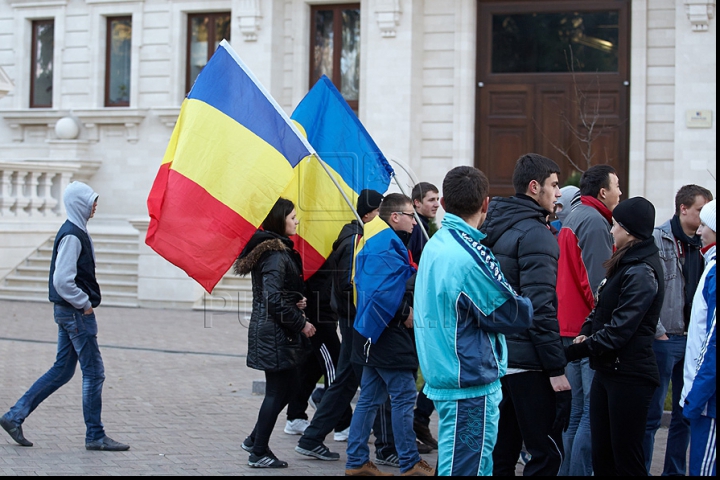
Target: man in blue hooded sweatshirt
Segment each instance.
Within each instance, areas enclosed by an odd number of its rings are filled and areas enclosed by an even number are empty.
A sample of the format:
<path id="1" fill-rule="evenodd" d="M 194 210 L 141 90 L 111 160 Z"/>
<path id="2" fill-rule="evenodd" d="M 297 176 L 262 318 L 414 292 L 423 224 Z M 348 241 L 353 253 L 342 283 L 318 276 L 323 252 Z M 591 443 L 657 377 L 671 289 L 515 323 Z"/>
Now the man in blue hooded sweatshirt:
<path id="1" fill-rule="evenodd" d="M 34 445 L 23 436 L 22 425 L 27 417 L 50 395 L 71 380 L 79 360 L 83 378 L 83 410 L 86 427 L 86 450 L 124 451 L 130 448 L 107 437 L 101 420 L 102 400 L 102 389 L 105 377 L 103 364 L 97 340 L 98 330 L 94 310 L 101 302 L 101 292 L 95 276 L 95 263 L 93 243 L 87 231 L 87 221 L 95 215 L 98 195 L 85 183 L 73 182 L 66 188 L 63 198 L 68 219 L 61 227 L 56 235 L 51 262 L 49 280 L 49 299 L 54 305 L 54 317 L 58 327 L 58 344 L 56 360 L 51 369 L 35 382 L 23 396 L 0 420 L 0 425 L 19 445 L 27 447 Z"/>

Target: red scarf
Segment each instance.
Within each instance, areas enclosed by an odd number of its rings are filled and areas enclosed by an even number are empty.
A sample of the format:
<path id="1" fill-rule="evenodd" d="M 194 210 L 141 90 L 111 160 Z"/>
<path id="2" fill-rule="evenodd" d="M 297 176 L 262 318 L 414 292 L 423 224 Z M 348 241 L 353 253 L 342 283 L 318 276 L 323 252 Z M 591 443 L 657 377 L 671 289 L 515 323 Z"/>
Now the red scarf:
<path id="1" fill-rule="evenodd" d="M 611 225 L 613 224 L 612 217 L 612 212 L 601 201 L 594 197 L 588 196 L 581 196 L 581 203 L 584 205 L 589 206 L 595 209 L 605 218 L 607 222 Z"/>
<path id="2" fill-rule="evenodd" d="M 716 245 L 716 242 L 714 242 L 711 244 L 706 246 L 701 249 L 701 254 L 704 255 L 714 246 Z"/>

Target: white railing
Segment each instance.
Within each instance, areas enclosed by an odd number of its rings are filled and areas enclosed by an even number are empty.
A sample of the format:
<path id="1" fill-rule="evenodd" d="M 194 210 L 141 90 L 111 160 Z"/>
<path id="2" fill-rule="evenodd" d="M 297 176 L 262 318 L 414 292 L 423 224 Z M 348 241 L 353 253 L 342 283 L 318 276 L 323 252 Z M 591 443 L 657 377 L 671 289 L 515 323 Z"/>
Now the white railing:
<path id="1" fill-rule="evenodd" d="M 65 212 L 62 197 L 63 192 L 74 176 L 82 167 L 82 163 L 66 163 L 31 161 L 24 161 L 12 162 L 0 161 L 0 217 L 4 218 L 39 217 L 55 217 L 64 216 Z"/>

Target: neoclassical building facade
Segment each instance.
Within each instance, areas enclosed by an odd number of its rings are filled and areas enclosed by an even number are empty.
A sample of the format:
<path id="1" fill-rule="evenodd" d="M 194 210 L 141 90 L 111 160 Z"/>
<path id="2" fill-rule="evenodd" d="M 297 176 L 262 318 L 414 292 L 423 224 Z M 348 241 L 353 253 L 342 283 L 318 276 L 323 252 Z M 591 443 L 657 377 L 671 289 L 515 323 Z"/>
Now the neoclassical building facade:
<path id="1" fill-rule="evenodd" d="M 487 173 L 496 195 L 510 195 L 513 163 L 520 154 L 535 150 L 561 163 L 565 181 L 590 164 L 608 162 L 618 169 L 625 198 L 644 195 L 658 207 L 657 224 L 672 215 L 674 194 L 683 184 L 696 183 L 715 191 L 716 23 L 715 0 L 363 0 L 345 3 L 337 0 L 0 0 L 0 298 L 46 299 L 48 244 L 64 217 L 60 192 L 74 179 L 88 182 L 100 195 L 98 214 L 90 226 L 98 246 L 98 274 L 106 286 L 107 304 L 159 307 L 235 306 L 247 285 L 227 281 L 223 291 L 209 298 L 195 282 L 147 248 L 143 241 L 148 219 L 145 202 L 187 91 L 220 40 L 226 38 L 288 115 L 323 73 L 332 79 L 407 185 L 418 179 L 441 185 L 445 172 L 456 165 L 475 165 Z"/>

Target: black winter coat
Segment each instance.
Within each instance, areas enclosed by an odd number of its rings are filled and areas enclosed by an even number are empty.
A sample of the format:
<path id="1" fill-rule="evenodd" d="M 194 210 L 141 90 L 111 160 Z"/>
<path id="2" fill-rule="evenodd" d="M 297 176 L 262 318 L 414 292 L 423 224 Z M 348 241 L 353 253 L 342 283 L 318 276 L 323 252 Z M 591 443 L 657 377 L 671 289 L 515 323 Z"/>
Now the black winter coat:
<path id="1" fill-rule="evenodd" d="M 270 232 L 258 231 L 252 238 L 235 263 L 235 273 L 239 275 L 252 274 L 253 303 L 248 336 L 248 347 L 247 366 L 254 369 L 266 371 L 280 371 L 295 368 L 303 363 L 310 351 L 310 340 L 301 333 L 306 323 L 305 315 L 295 304 L 305 296 L 305 289 L 300 256 L 293 248 L 293 243 L 290 239 Z"/>
<path id="2" fill-rule="evenodd" d="M 330 300 L 332 309 L 337 314 L 339 322 L 346 322 L 343 326 L 351 328 L 356 312 L 354 301 L 352 278 L 352 266 L 355 241 L 363 235 L 363 226 L 355 220 L 344 226 L 333 245 L 333 251 L 328 258 L 329 266 L 332 272 L 331 285 L 332 294 Z"/>
<path id="3" fill-rule="evenodd" d="M 590 356 L 590 364 L 593 369 L 611 374 L 616 378 L 635 384 L 640 383 L 659 386 L 659 375 L 653 346 L 658 321 L 664 298 L 664 275 L 655 241 L 651 238 L 630 248 L 621 260 L 619 268 L 599 286 L 596 307 L 583 325 L 580 334 L 588 337 L 585 342 L 568 346 L 568 357 L 572 359 Z"/>
<path id="4" fill-rule="evenodd" d="M 532 327 L 521 333 L 506 335 L 508 350 L 508 367 L 532 370 L 541 370 L 551 377 L 563 375 L 567 363 L 559 331 L 557 316 L 557 296 L 556 289 L 559 253 L 558 241 L 549 229 L 546 220 L 549 213 L 532 199 L 523 195 L 509 198 L 495 197 L 490 203 L 488 215 L 480 230 L 488 236 L 481 242 L 491 249 L 498 261 L 507 280 L 517 293 L 531 300 L 534 310 Z"/>

